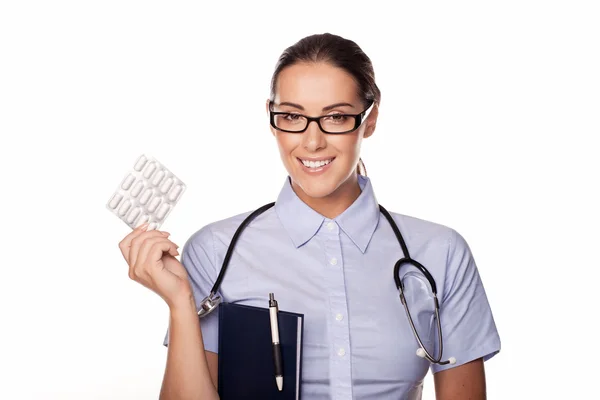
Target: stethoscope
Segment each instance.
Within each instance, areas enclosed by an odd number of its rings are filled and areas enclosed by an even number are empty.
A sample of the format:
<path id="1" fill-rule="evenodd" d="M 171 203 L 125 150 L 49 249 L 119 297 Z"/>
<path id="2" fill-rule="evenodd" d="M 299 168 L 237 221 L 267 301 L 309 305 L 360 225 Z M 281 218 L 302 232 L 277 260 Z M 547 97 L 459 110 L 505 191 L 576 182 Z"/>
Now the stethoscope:
<path id="1" fill-rule="evenodd" d="M 455 364 L 456 360 L 453 356 L 445 361 L 441 361 L 443 349 L 442 331 L 439 312 L 439 303 L 437 297 L 437 287 L 434 279 L 427 269 L 420 263 L 410 257 L 407 247 L 398 227 L 389 213 L 383 206 L 379 205 L 379 209 L 389 222 L 399 242 L 405 256 L 397 261 L 394 267 L 394 281 L 399 292 L 399 296 L 406 312 L 407 317 L 413 333 L 418 343 L 419 347 L 416 353 L 419 357 L 428 359 L 431 363 L 442 365 L 451 364 Z M 415 327 L 404 294 L 404 285 L 399 275 L 400 270 L 403 265 L 411 265 L 417 268 L 426 278 L 431 288 L 433 296 L 435 309 L 435 318 L 437 323 L 439 355 L 435 357 L 427 351 Z M 272 202 L 261 207 L 252 212 L 242 223 L 235 232 L 227 251 L 219 274 L 211 290 L 210 294 L 201 301 L 198 313 L 199 317 L 204 317 L 214 311 L 223 300 L 217 293 L 220 286 L 230 260 L 236 243 L 242 232 L 249 223 L 256 217 L 273 206 L 276 202 Z"/>

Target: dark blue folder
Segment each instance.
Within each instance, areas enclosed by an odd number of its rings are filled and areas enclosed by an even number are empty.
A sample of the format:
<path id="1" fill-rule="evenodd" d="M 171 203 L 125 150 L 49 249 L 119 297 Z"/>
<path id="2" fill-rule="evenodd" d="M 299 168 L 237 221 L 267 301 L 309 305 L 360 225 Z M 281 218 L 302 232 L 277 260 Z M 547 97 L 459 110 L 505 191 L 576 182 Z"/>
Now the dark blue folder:
<path id="1" fill-rule="evenodd" d="M 300 399 L 300 390 L 302 350 L 303 314 L 281 311 L 277 314 L 283 366 L 283 389 L 281 393 L 277 388 L 274 371 L 274 364 L 269 309 L 230 303 L 223 303 L 219 305 L 218 390 L 221 400 L 252 399 L 274 399 L 289 400 Z"/>

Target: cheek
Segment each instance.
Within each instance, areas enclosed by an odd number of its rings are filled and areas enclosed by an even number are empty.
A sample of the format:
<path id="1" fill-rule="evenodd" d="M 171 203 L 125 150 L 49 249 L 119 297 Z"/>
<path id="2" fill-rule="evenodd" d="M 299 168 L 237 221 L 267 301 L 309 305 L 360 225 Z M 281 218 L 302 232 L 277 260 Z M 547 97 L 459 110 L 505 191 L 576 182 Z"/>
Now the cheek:
<path id="1" fill-rule="evenodd" d="M 276 137 L 277 143 L 279 150 L 281 158 L 285 163 L 289 163 L 290 154 L 301 144 L 301 140 L 300 135 L 295 135 L 277 134 Z"/>
<path id="2" fill-rule="evenodd" d="M 330 146 L 334 147 L 343 157 L 345 161 L 350 164 L 358 160 L 360 152 L 361 139 L 359 135 L 354 134 L 352 135 L 342 135 L 332 136 L 328 141 Z"/>

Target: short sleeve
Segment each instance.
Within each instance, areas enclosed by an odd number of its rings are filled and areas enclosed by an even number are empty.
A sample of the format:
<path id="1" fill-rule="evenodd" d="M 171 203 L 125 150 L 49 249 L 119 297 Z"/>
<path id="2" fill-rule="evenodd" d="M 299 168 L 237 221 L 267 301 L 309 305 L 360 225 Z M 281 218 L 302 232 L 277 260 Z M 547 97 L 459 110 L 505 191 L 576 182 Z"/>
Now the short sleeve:
<path id="1" fill-rule="evenodd" d="M 181 263 L 186 268 L 192 289 L 197 309 L 199 309 L 201 301 L 209 294 L 216 279 L 217 275 L 214 261 L 215 259 L 213 237 L 210 227 L 207 225 L 192 235 L 184 245 L 181 255 Z M 219 308 L 199 320 L 204 343 L 205 350 L 218 353 L 218 316 Z M 163 344 L 168 347 L 169 335 L 169 331 L 168 327 Z"/>
<path id="2" fill-rule="evenodd" d="M 443 349 L 443 361 L 453 356 L 457 363 L 444 365 L 432 364 L 430 369 L 434 373 L 461 365 L 482 357 L 485 362 L 500 351 L 500 340 L 490 306 L 474 259 L 467 243 L 459 233 L 451 228 L 451 238 L 449 244 L 443 295 L 440 301 L 440 318 L 442 327 Z"/>

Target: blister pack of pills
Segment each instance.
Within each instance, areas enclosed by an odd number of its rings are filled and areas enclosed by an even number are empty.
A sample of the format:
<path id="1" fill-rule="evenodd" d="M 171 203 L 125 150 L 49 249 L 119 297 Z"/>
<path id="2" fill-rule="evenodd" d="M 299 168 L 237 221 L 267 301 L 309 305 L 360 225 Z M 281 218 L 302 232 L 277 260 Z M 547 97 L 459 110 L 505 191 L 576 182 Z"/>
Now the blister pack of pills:
<path id="1" fill-rule="evenodd" d="M 135 162 L 132 169 L 123 179 L 105 206 L 133 229 L 144 223 L 149 222 L 148 230 L 157 229 L 161 226 L 186 189 L 186 185 L 162 164 L 152 157 L 142 154 Z"/>

